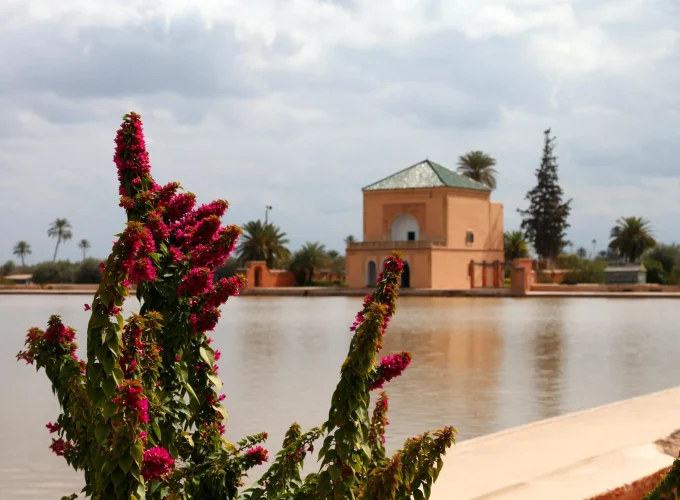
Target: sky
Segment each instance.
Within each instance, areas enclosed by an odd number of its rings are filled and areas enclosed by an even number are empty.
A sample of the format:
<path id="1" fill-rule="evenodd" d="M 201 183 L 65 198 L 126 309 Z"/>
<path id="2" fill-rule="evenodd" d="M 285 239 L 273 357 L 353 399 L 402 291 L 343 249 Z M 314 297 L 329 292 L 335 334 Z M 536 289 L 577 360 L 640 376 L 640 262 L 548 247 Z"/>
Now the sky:
<path id="1" fill-rule="evenodd" d="M 204 203 L 220 197 L 231 202 L 225 221 L 238 224 L 264 217 L 265 206 L 271 205 L 270 220 L 287 232 L 293 250 L 306 241 L 317 241 L 342 251 L 347 234 L 362 235 L 362 187 L 428 157 L 453 169 L 460 154 L 479 148 L 497 158 L 498 188 L 491 197 L 505 205 L 505 230 L 518 229 L 526 192 L 534 185 L 546 127 L 556 136 L 560 179 L 567 198 L 573 198 L 568 237 L 576 246 L 605 248 L 610 228 L 620 216 L 648 217 L 657 240 L 680 243 L 680 0 L 233 0 L 0 0 L 0 262 L 11 258 L 16 241 L 27 240 L 34 250 L 27 263 L 51 259 L 55 242 L 46 236 L 50 221 L 62 216 L 73 225 L 73 239 L 60 247 L 59 258 L 79 260 L 78 240 L 89 239 L 93 256 L 105 257 L 125 221 L 118 199 L 112 140 L 124 114 L 132 109 L 142 114 L 154 176 L 158 182 L 178 181 Z"/>

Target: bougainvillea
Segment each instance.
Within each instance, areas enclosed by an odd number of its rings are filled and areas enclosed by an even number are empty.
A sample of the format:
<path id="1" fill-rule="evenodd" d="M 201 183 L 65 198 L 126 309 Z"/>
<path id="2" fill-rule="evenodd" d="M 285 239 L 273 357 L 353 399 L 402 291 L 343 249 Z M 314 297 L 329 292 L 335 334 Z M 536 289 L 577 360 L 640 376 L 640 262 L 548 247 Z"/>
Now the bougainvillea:
<path id="1" fill-rule="evenodd" d="M 390 319 L 394 313 L 403 260 L 396 254 L 386 260 L 374 292 L 366 298 L 352 328 L 354 333 L 333 398 L 327 422 L 303 434 L 298 423 L 290 426 L 280 452 L 270 461 L 264 432 L 231 444 L 223 438 L 226 421 L 217 363 L 222 353 L 213 350 L 206 333 L 214 329 L 221 315 L 220 307 L 244 286 L 243 276 L 214 280 L 214 271 L 227 260 L 241 231 L 220 222 L 229 205 L 222 199 L 197 207 L 195 194 L 182 192 L 178 182 L 159 186 L 153 179 L 139 114 L 127 114 L 116 136 L 114 162 L 118 171 L 120 206 L 125 209 L 128 222 L 118 237 L 106 262 L 99 264 L 104 277 L 92 301 L 83 307 L 90 315 L 87 332 L 87 362 L 76 357 L 75 331 L 63 324 L 57 315 L 49 318 L 47 330 L 30 329 L 18 358 L 45 370 L 60 404 L 61 414 L 45 426 L 53 437 L 50 449 L 85 476 L 84 495 L 96 499 L 311 499 L 344 498 L 391 499 L 429 496 L 430 487 L 439 472 L 446 449 L 455 441 L 453 427 L 409 440 L 393 458 L 386 459 L 384 445 L 388 403 L 382 392 L 369 421 L 370 392 L 402 373 L 412 360 L 406 352 L 376 360 Z M 314 452 L 314 441 L 324 438 L 318 454 L 319 472 L 300 477 L 305 456 Z M 269 468 L 250 488 L 242 490 L 248 470 L 268 462 Z M 123 309 L 134 283 L 141 312 L 125 317 Z"/>

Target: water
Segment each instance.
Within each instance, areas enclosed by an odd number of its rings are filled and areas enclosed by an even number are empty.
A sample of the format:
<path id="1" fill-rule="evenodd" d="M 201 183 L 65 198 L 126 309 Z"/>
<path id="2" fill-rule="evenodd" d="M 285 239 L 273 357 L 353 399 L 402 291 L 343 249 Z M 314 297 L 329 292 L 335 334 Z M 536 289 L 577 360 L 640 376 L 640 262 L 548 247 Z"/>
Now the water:
<path id="1" fill-rule="evenodd" d="M 415 358 L 405 375 L 385 386 L 391 398 L 387 441 L 391 452 L 408 437 L 449 424 L 458 427 L 461 441 L 503 429 L 680 385 L 679 302 L 669 299 L 576 299 L 402 298 L 387 334 L 384 354 L 409 349 Z M 324 422 L 333 389 L 350 340 L 348 329 L 361 302 L 355 298 L 286 298 L 242 297 L 229 302 L 214 336 L 214 346 L 224 352 L 220 365 L 229 416 L 226 438 L 234 441 L 245 435 L 268 430 L 270 454 L 275 453 L 288 426 L 296 420 L 306 429 Z M 0 296 L 0 316 L 4 330 L 0 340 L 0 396 L 4 410 L 0 415 L 0 498 L 55 498 L 80 490 L 81 479 L 47 449 L 51 440 L 45 424 L 57 416 L 58 409 L 45 376 L 13 358 L 22 346 L 25 331 L 31 326 L 44 327 L 49 314 L 61 314 L 65 322 L 78 330 L 82 345 L 88 314 L 82 311 L 86 296 L 4 296 Z"/>

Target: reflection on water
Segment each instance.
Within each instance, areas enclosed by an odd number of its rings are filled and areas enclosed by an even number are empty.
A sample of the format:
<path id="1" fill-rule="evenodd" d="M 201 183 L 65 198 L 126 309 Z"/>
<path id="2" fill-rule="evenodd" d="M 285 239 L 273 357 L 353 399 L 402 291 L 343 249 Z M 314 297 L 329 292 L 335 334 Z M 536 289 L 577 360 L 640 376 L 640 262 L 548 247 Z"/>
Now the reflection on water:
<path id="1" fill-rule="evenodd" d="M 540 418 L 543 419 L 555 417 L 561 413 L 561 400 L 562 344 L 562 322 L 556 318 L 561 318 L 561 310 L 562 302 L 553 302 L 545 305 L 552 308 L 553 312 L 547 321 L 536 321 L 533 333 L 533 344 L 535 369 L 534 378 L 536 385 L 535 393 L 540 407 Z"/>
<path id="2" fill-rule="evenodd" d="M 680 384 L 676 361 L 680 355 L 680 339 L 676 333 L 680 312 L 674 300 L 604 299 L 401 298 L 397 313 L 387 333 L 384 355 L 407 349 L 414 354 L 414 362 L 404 375 L 387 386 L 390 401 L 389 449 L 397 449 L 407 437 L 448 424 L 456 426 L 463 440 L 534 421 L 639 395 Z M 274 454 L 288 426 L 296 420 L 305 428 L 322 424 L 327 414 L 329 401 L 350 340 L 348 328 L 361 301 L 353 298 L 251 298 L 239 298 L 227 304 L 220 327 L 213 333 L 214 346 L 223 352 L 221 368 L 228 412 L 227 438 L 232 440 L 265 430 L 270 433 L 269 449 Z M 0 398 L 8 404 L 0 416 L 0 498 L 52 498 L 79 490 L 80 478 L 47 450 L 51 438 L 43 425 L 56 417 L 58 410 L 45 376 L 13 360 L 28 326 L 43 326 L 50 314 L 61 314 L 66 322 L 84 334 L 87 318 L 82 307 L 85 296 L 0 296 L 0 315 L 5 329 L 0 337 Z M 134 310 L 132 302 L 125 309 Z"/>

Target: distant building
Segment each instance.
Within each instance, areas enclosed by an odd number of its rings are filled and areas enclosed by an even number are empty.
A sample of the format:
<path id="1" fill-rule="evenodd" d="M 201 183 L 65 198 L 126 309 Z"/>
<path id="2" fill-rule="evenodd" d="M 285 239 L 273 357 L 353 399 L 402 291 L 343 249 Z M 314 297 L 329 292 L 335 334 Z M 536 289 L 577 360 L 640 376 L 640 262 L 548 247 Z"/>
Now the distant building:
<path id="1" fill-rule="evenodd" d="M 402 279 L 402 287 L 441 289 L 462 289 L 470 287 L 469 264 L 471 260 L 478 262 L 503 261 L 503 205 L 490 200 L 491 190 L 486 186 L 450 170 L 430 160 L 425 160 L 363 188 L 363 241 L 348 244 L 346 251 L 346 265 L 347 287 L 354 288 L 373 286 L 387 256 L 394 250 L 401 250 L 406 263 Z"/>
<path id="2" fill-rule="evenodd" d="M 30 284 L 32 279 L 32 274 L 14 274 L 12 275 L 8 275 L 2 278 L 2 279 L 14 282 L 16 284 L 22 284 L 20 285 Z"/>

